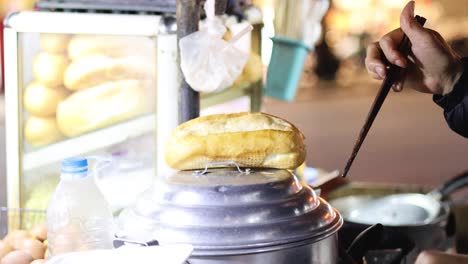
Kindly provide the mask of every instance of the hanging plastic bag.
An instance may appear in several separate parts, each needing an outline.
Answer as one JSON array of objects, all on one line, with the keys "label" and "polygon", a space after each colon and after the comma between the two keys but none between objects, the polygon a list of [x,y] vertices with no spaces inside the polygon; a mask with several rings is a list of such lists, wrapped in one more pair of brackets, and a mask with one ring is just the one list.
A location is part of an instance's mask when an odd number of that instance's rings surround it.
[{"label": "hanging plastic bag", "polygon": [[207,93],[220,91],[232,85],[235,80],[239,77],[247,61],[249,54],[243,52],[236,48],[233,44],[245,34],[252,30],[252,26],[250,25],[236,35],[228,42],[222,39],[226,29],[222,22],[215,15],[215,0],[207,0],[204,6],[207,18],[206,22],[201,30],[182,38],[179,43],[180,51],[181,69],[188,84],[196,91]]}]

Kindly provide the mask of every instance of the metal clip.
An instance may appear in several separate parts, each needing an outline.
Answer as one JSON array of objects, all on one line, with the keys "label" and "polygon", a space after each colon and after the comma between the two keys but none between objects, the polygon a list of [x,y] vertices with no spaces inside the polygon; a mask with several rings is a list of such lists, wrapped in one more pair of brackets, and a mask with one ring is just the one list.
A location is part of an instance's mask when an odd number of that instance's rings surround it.
[{"label": "metal clip", "polygon": [[131,240],[118,237],[120,238],[116,238],[113,240],[113,244],[114,248],[118,248],[124,245],[128,244],[132,244],[141,246],[145,247],[154,246],[160,245],[159,244],[157,240],[153,240],[148,242],[143,242]]},{"label": "metal clip", "polygon": [[203,175],[207,173],[210,166],[213,167],[225,166],[228,165],[235,166],[240,173],[248,175],[249,174],[252,172],[254,172],[249,168],[244,169],[246,170],[242,170],[239,165],[239,164],[234,161],[225,161],[221,162],[209,162],[205,164],[205,166],[204,170],[197,170],[192,173],[192,174],[196,176]]}]

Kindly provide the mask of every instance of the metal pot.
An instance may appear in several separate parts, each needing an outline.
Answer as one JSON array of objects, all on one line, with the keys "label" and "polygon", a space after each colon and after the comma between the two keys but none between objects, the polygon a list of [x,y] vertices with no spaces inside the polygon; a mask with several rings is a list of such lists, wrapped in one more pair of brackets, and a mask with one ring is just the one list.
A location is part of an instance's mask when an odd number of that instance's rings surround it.
[{"label": "metal pot", "polygon": [[293,174],[286,170],[264,169],[244,170],[238,169],[227,168],[211,169],[200,172],[188,171],[181,171],[171,176],[159,180],[139,198],[135,205],[124,210],[119,217],[119,228],[126,238],[139,241],[157,240],[159,244],[186,243],[194,245],[194,251],[188,262],[197,264],[236,263],[268,263],[272,264],[295,263],[299,264],[322,263],[338,263],[338,244],[337,233],[343,221],[339,213],[323,199],[317,196],[310,187],[301,183]]},{"label": "metal pot", "polygon": [[357,234],[370,225],[377,223],[384,223],[386,233],[399,233],[405,235],[414,242],[415,246],[412,252],[407,255],[406,259],[409,263],[413,262],[417,256],[422,250],[431,249],[446,249],[451,236],[455,234],[455,224],[453,215],[450,209],[450,201],[448,197],[450,194],[468,185],[468,172],[465,172],[452,179],[438,188],[427,194],[415,193],[402,193],[379,196],[367,195],[349,195],[329,200],[331,204],[340,211],[344,219],[344,225],[340,233],[346,236],[352,236]]}]

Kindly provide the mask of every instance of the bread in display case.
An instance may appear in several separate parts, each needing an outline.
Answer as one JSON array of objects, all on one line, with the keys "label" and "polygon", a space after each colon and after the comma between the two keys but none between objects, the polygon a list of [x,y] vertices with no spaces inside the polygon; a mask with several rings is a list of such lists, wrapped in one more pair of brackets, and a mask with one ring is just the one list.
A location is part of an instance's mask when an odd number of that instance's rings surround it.
[{"label": "bread in display case", "polygon": [[[24,138],[25,142],[33,148],[42,147],[61,140],[78,136],[146,114],[155,112],[155,84],[156,70],[155,45],[152,40],[146,37],[142,37],[57,34],[39,35],[39,40],[31,38],[28,42],[34,43],[39,47],[32,60],[23,61],[23,66],[27,63],[32,63],[32,74],[23,71],[23,85],[23,103],[25,111],[24,116],[25,123]],[[28,49],[32,48],[29,43]]]},{"label": "bread in display case", "polygon": [[[157,153],[154,149],[158,140],[157,135],[164,136],[177,125],[177,103],[178,77],[176,36],[174,30],[168,30],[160,15],[76,13],[36,11],[27,11],[11,14],[5,21],[5,62],[7,162],[7,206],[13,208],[45,209],[49,198],[59,179],[59,164],[62,159],[75,156],[111,155],[117,149],[130,153],[136,152],[134,141],[144,138],[147,148],[139,148],[139,157],[151,161],[145,169],[155,175]],[[161,109],[169,110],[163,115],[157,115],[158,100],[162,100]],[[158,98],[158,89],[166,90]],[[157,122],[161,124],[158,134]],[[159,71],[159,64],[164,66]]]}]

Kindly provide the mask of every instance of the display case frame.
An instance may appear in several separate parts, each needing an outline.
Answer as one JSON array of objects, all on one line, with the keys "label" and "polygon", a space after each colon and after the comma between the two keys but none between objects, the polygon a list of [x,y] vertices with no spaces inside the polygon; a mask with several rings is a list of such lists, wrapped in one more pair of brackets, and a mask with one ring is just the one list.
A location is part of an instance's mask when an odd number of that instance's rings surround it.
[{"label": "display case frame", "polygon": [[[92,145],[97,148],[122,142],[132,137],[136,137],[145,133],[153,132],[156,137],[156,142],[163,142],[162,137],[167,137],[172,129],[177,125],[177,92],[180,79],[178,75],[176,30],[173,15],[168,15],[172,19],[158,15],[81,13],[34,11],[26,11],[9,14],[4,23],[5,73],[6,154],[6,175],[7,207],[12,208],[21,208],[21,195],[22,175],[25,169],[31,170],[38,169],[43,165],[53,162],[57,162],[66,157],[73,156],[92,151],[88,146]],[[90,34],[97,35],[136,36],[155,38],[156,60],[156,98],[156,112],[149,114],[77,137],[65,140],[60,142],[23,155],[23,145],[22,86],[22,68],[20,33]],[[158,111],[166,114],[157,116]],[[158,149],[156,156],[163,151]]]}]

